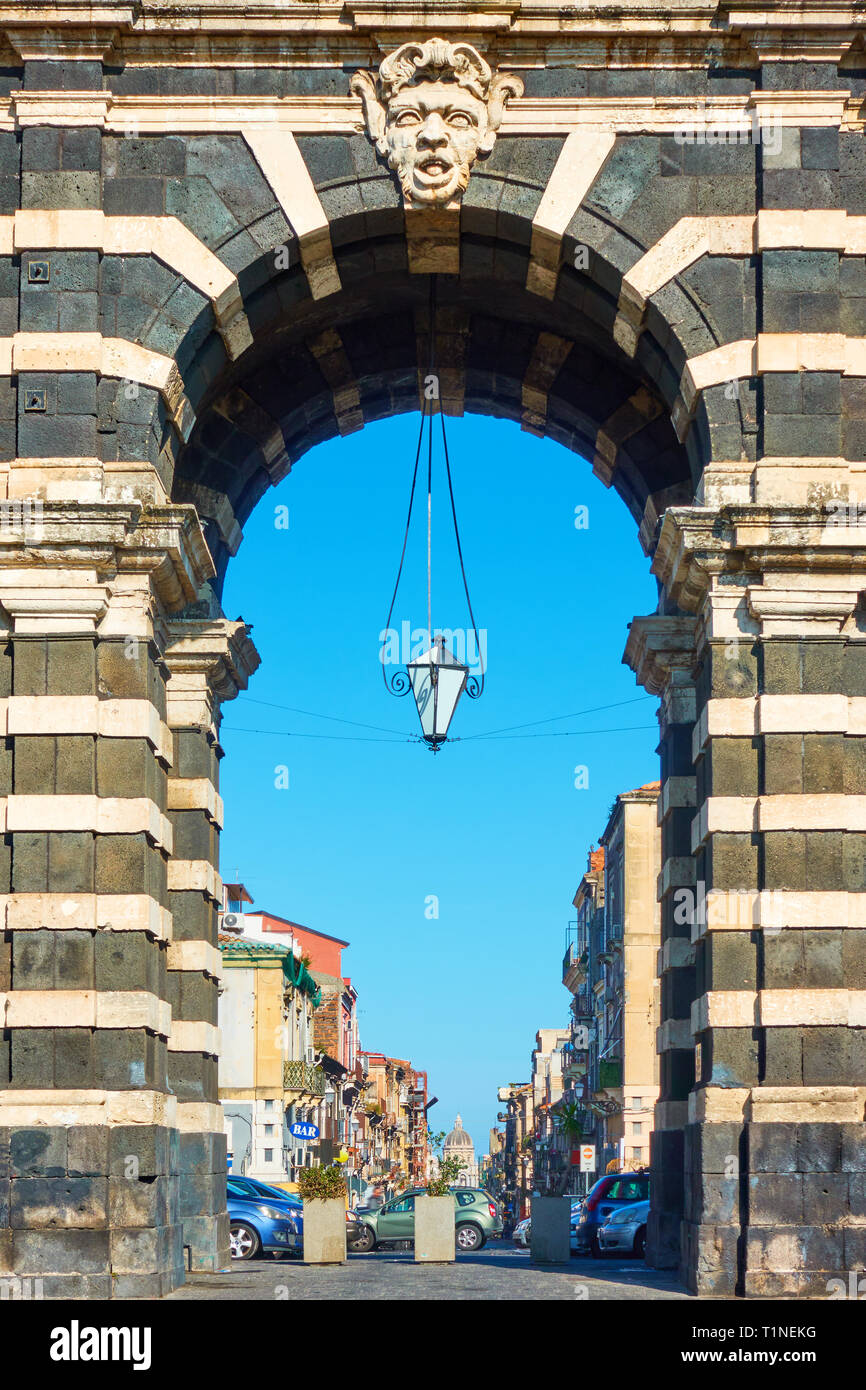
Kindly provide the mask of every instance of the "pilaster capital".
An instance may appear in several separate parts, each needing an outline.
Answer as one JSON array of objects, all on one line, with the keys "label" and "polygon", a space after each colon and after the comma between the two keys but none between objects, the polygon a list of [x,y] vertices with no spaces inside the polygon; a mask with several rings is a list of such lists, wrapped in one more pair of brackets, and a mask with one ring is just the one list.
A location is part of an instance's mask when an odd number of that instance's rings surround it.
[{"label": "pilaster capital", "polygon": [[216,734],[220,703],[234,698],[247,687],[249,678],[260,665],[260,657],[251,639],[249,626],[242,621],[222,618],[180,618],[166,624],[167,640],[164,655],[170,674],[167,684],[167,721],[171,727],[204,727]]},{"label": "pilaster capital", "polygon": [[866,526],[848,523],[835,506],[775,506],[755,504],[733,504],[714,510],[695,507],[670,509],[665,516],[652,569],[679,606],[698,616],[707,635],[725,637],[751,632],[757,635],[837,635],[853,624],[853,615],[866,584]]},{"label": "pilaster capital", "polygon": [[[115,615],[109,616],[114,594],[124,594],[127,605],[134,589],[141,591],[136,604],[154,625],[159,613],[176,610],[195,597],[201,584],[215,574],[195,508],[187,504],[144,505],[134,501],[76,501],[21,498],[0,502],[0,603],[13,632],[90,632],[119,630]],[[139,624],[131,630],[143,635]]]},{"label": "pilaster capital", "polygon": [[693,615],[673,615],[654,614],[635,618],[631,622],[623,660],[635,673],[638,682],[651,694],[662,695],[670,685],[691,685],[691,674],[695,659],[697,620]]}]

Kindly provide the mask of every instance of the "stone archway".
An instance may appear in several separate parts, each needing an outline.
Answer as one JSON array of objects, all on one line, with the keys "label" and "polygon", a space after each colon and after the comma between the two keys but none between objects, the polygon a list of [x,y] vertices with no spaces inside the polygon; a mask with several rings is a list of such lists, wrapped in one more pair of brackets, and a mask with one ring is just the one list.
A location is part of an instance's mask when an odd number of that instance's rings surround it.
[{"label": "stone archway", "polygon": [[[805,21],[779,13],[771,44],[762,26],[672,13],[647,29],[644,11],[555,19],[460,12],[459,58],[435,32],[365,19],[298,30],[288,14],[211,33],[207,8],[116,14],[38,36],[0,5],[10,95],[0,120],[7,327],[0,346],[6,389],[2,441],[7,503],[0,545],[6,735],[0,1137],[9,1134],[10,1223],[0,1234],[0,1269],[45,1276],[47,1296],[163,1293],[183,1279],[183,1246],[198,1267],[219,1267],[227,1249],[216,1036],[219,710],[258,665],[248,631],[219,610],[221,580],[253,505],[312,443],[417,404],[430,275],[438,277],[435,334],[444,408],[504,414],[576,451],[625,499],[660,582],[659,612],[633,622],[625,657],[661,702],[662,947],[661,1098],[656,1114],[651,1259],[676,1265],[697,1292],[810,1295],[862,1257],[866,1007],[863,919],[863,569],[856,521],[862,456],[864,216],[856,32],[841,28],[818,46]],[[441,82],[478,102],[462,183],[425,202],[386,135],[389,102],[412,89],[420,65],[441,122]],[[352,81],[410,43],[410,68]]]}]

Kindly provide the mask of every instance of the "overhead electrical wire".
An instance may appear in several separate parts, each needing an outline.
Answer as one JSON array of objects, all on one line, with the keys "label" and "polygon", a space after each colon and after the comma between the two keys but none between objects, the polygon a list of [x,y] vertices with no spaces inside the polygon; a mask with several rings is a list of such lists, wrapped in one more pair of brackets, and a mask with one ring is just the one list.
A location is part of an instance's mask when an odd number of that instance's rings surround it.
[{"label": "overhead electrical wire", "polygon": [[[420,736],[408,735],[391,738],[366,738],[362,736],[307,733],[288,730],[274,730],[252,729],[229,725],[223,725],[223,731],[231,733],[242,733],[275,737],[303,738],[319,740],[388,743],[413,743],[424,742]],[[601,734],[623,733],[652,730],[657,731],[657,725],[648,726],[624,726],[607,729],[560,731],[551,731],[529,734],[493,735],[483,741],[495,741],[500,738],[512,740],[526,738],[571,737],[588,737]],[[448,742],[467,742],[473,740],[456,738]]]},{"label": "overhead electrical wire", "polygon": [[[593,707],[515,726],[505,726],[499,729],[466,736],[458,741],[466,741],[489,738],[566,719],[581,717],[589,713],[602,712],[655,698],[646,694],[625,700]],[[244,695],[243,704],[253,704],[349,725],[379,732],[402,736],[405,731],[368,724],[276,703],[257,699],[253,697]]]}]

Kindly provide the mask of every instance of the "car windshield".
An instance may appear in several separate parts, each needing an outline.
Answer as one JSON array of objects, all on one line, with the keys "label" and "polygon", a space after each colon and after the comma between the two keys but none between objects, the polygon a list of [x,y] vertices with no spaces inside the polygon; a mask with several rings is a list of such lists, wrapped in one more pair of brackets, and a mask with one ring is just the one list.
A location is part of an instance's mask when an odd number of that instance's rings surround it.
[{"label": "car windshield", "polygon": [[299,1205],[301,1200],[286,1192],[269,1186],[254,1180],[244,1178],[228,1177],[227,1186],[229,1193],[236,1196],[253,1198],[260,1197],[274,1200],[285,1201],[292,1205]]},{"label": "car windshield", "polygon": [[612,1212],[608,1219],[608,1224],[627,1224],[638,1219],[638,1215],[635,1204],[631,1204]]}]

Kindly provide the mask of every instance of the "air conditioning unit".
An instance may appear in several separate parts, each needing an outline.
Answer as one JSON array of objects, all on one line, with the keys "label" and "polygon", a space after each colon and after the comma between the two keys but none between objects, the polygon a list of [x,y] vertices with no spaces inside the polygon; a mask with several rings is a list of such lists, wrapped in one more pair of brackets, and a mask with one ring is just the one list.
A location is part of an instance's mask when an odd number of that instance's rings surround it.
[{"label": "air conditioning unit", "polygon": [[222,915],[221,925],[228,930],[236,930],[239,926],[239,918],[237,914],[231,913],[227,913]]}]

